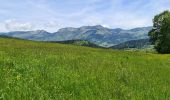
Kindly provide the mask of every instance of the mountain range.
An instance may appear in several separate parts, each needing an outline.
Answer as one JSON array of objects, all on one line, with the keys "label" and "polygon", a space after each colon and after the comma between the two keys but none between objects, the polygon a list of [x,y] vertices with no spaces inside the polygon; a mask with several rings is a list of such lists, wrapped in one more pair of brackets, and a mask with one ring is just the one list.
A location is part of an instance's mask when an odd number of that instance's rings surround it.
[{"label": "mountain range", "polygon": [[0,35],[2,35],[14,37],[31,40],[42,41],[59,41],[76,40],[86,40],[92,43],[96,44],[100,46],[107,47],[112,46],[128,41],[142,39],[147,39],[148,37],[148,32],[153,28],[151,27],[143,27],[126,30],[120,28],[112,29],[104,27],[100,25],[95,25],[97,26],[85,26],[77,28],[69,27],[60,29],[56,32],[51,33],[43,30],[31,31],[22,31],[6,32],[1,32]]}]

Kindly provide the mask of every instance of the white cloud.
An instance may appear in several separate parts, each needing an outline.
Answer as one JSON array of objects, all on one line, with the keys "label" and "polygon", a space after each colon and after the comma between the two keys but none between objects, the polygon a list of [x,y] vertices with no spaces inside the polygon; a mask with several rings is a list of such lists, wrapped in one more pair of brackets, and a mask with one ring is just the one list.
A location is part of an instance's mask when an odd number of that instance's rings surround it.
[{"label": "white cloud", "polygon": [[50,28],[57,27],[58,26],[58,22],[56,21],[50,21],[44,26],[48,27],[52,27]]},{"label": "white cloud", "polygon": [[[170,1],[168,0],[160,0],[154,1],[156,0],[64,0],[66,1],[58,0],[16,0],[12,1],[8,0],[1,0],[3,1],[0,5],[0,13],[4,16],[0,16],[0,20],[1,22],[0,27],[0,31],[9,30],[7,31],[29,30],[46,30],[52,32],[56,31],[60,28],[67,27],[77,27],[89,25],[98,25],[98,24],[102,25],[106,27],[115,28],[132,28],[139,27],[148,26],[152,25],[152,19],[154,15],[159,13],[164,10],[169,9],[170,9]],[[16,20],[8,20],[4,22],[4,20],[9,19],[10,19],[13,18]]]},{"label": "white cloud", "polygon": [[8,19],[10,20],[6,20],[4,24],[5,25],[5,29],[8,31],[26,31],[33,30],[33,25],[32,24],[28,22],[24,23],[19,22],[14,19]]},{"label": "white cloud", "polygon": [[[44,23],[42,25],[39,25],[40,26],[39,28],[42,29],[49,31],[49,32],[56,32],[59,29],[64,27],[64,26],[62,26],[62,23],[59,21],[55,19],[51,19],[50,21],[47,22],[47,23]],[[38,27],[37,28],[38,28]]]},{"label": "white cloud", "polygon": [[7,29],[6,29],[4,24],[2,23],[0,23],[0,32],[7,32]]}]

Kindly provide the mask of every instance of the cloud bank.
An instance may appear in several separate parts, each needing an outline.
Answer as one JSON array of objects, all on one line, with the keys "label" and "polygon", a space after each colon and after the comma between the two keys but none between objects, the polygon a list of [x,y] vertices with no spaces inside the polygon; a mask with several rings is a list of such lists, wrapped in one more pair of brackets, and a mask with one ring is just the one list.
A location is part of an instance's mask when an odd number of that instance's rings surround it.
[{"label": "cloud bank", "polygon": [[4,24],[6,29],[10,31],[26,31],[33,30],[33,25],[32,24],[27,22],[23,23],[17,22],[17,21],[13,19],[11,20],[6,20]]}]

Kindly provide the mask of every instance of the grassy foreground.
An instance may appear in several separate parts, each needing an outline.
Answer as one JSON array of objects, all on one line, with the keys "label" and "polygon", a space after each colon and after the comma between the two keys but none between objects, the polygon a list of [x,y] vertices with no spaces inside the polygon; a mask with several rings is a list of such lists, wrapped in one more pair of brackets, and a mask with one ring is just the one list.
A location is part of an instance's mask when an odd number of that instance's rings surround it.
[{"label": "grassy foreground", "polygon": [[127,52],[110,50],[100,49],[96,49],[84,47],[51,43],[45,43],[28,41],[22,40],[10,39],[6,39],[0,38],[0,100],[63,100],[67,99],[88,100],[86,99],[95,100],[107,100],[111,99],[116,100],[170,100],[170,55],[149,54],[137,52]]}]

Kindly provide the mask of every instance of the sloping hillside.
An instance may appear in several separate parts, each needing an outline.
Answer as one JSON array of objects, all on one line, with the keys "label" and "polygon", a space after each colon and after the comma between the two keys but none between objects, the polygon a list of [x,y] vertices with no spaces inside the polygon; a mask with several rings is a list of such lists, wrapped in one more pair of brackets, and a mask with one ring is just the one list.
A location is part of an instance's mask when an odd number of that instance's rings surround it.
[{"label": "sloping hillside", "polygon": [[141,49],[146,47],[152,44],[151,43],[149,40],[150,39],[140,39],[138,40],[133,40],[121,43],[117,45],[111,47],[109,48],[116,49],[133,49],[131,48]]},{"label": "sloping hillside", "polygon": [[66,41],[49,41],[47,42],[55,43],[68,44],[79,46],[83,46],[97,48],[105,48],[100,46],[99,46],[95,44],[85,40],[68,40]]},{"label": "sloping hillside", "polygon": [[134,100],[149,100],[153,99],[164,100],[169,100],[170,94],[170,73],[170,55],[162,55],[145,53],[133,52],[126,52],[110,50],[102,49],[97,49],[85,47],[78,46],[53,43],[36,42],[30,41],[20,40],[14,39],[0,38],[0,99],[5,100],[11,100],[9,99],[18,100],[54,100],[58,99],[61,100],[65,99],[78,100],[84,99],[95,100]]}]

